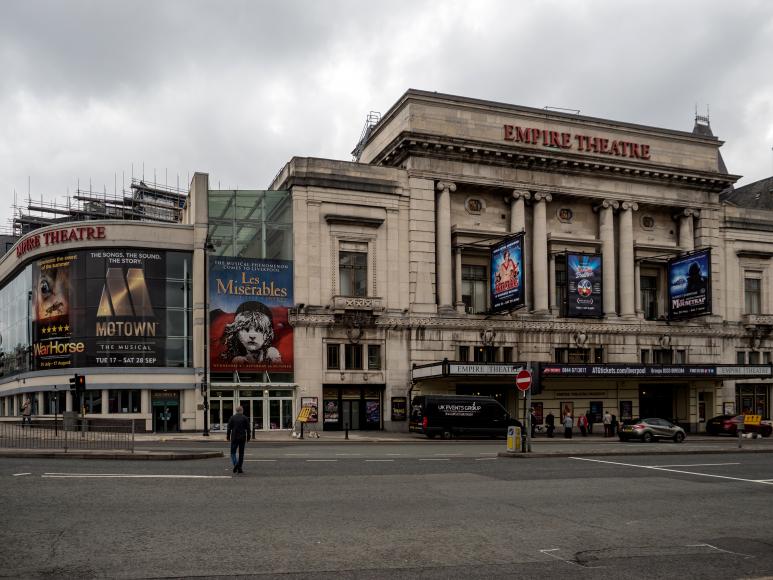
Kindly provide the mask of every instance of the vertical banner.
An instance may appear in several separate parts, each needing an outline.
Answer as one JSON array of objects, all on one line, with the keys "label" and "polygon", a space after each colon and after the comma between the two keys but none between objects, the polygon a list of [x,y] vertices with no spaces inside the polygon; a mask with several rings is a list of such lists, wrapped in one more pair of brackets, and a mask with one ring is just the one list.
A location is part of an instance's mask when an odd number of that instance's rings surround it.
[{"label": "vertical banner", "polygon": [[567,317],[603,317],[602,298],[602,259],[600,254],[587,254],[570,252],[566,254],[567,272]]},{"label": "vertical banner", "polygon": [[71,309],[74,305],[73,286],[77,279],[74,271],[80,255],[76,252],[43,258],[32,264],[32,325],[33,369],[41,370],[67,368],[73,366],[74,358],[85,352],[85,343],[78,339],[71,323]]},{"label": "vertical banner", "polygon": [[288,321],[288,310],[293,304],[293,272],[292,261],[283,260],[211,257],[209,273],[210,345],[210,367],[212,371],[248,371],[293,372],[293,333]]},{"label": "vertical banner", "polygon": [[711,295],[711,273],[710,269],[711,249],[704,249],[670,260],[667,265],[668,280],[669,319],[689,318],[712,314]]},{"label": "vertical banner", "polygon": [[491,310],[495,312],[505,311],[519,308],[525,305],[525,301],[523,269],[523,248],[524,234],[521,233],[506,239],[491,247],[490,260],[490,286]]}]

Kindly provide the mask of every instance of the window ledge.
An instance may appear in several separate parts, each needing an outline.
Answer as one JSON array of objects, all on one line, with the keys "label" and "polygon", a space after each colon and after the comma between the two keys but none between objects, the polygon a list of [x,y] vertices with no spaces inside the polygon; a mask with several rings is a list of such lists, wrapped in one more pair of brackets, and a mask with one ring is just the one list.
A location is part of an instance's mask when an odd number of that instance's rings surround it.
[{"label": "window ledge", "polygon": [[773,326],[773,314],[745,314],[742,316],[742,320],[745,325],[768,326]]}]

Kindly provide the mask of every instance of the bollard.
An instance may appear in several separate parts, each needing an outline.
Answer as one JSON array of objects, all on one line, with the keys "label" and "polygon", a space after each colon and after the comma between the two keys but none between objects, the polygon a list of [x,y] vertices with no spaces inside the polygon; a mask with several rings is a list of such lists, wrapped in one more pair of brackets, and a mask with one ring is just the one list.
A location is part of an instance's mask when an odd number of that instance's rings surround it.
[{"label": "bollard", "polygon": [[348,423],[345,423],[345,439],[347,440],[349,439],[348,435],[349,425]]}]

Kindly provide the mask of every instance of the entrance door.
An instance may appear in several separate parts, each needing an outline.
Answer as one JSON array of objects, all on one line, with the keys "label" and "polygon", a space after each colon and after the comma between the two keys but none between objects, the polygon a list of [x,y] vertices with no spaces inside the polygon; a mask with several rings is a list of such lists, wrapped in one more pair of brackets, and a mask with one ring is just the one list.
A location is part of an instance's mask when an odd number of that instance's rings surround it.
[{"label": "entrance door", "polygon": [[248,418],[253,429],[258,430],[263,430],[265,425],[264,408],[264,400],[261,398],[240,398],[240,403],[244,410],[244,414]]},{"label": "entrance door", "polygon": [[648,385],[640,385],[639,390],[639,416],[642,418],[661,418],[669,420],[675,417],[673,394],[673,389],[671,385],[663,385],[652,384]]},{"label": "entrance door", "polygon": [[347,426],[349,430],[360,430],[360,412],[361,402],[358,400],[342,400],[342,426],[345,430]]},{"label": "entrance door", "polygon": [[179,406],[175,405],[153,405],[153,431],[157,433],[162,433],[177,432],[179,429]]}]

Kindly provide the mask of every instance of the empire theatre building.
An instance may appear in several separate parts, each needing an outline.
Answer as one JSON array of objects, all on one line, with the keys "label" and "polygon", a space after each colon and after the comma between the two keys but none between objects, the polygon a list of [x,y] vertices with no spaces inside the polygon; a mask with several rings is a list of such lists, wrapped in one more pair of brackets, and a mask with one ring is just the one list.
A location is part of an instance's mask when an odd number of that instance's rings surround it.
[{"label": "empire theatre building", "polygon": [[773,207],[754,207],[758,191],[731,188],[738,177],[727,172],[706,119],[698,118],[691,133],[409,89],[381,118],[369,121],[350,161],[292,157],[266,191],[210,191],[207,174],[198,174],[174,204],[176,215],[164,220],[127,221],[87,212],[22,234],[0,262],[0,420],[17,420],[23,397],[32,396],[40,416],[77,407],[69,393],[51,402],[74,372],[87,375],[86,412],[91,420],[134,419],[144,430],[219,430],[240,403],[257,429],[293,429],[303,407],[321,430],[366,429],[406,431],[411,399],[418,394],[478,394],[494,397],[520,417],[526,409],[513,377],[521,368],[532,368],[535,380],[532,403],[540,423],[548,413],[611,413],[622,419],[643,415],[675,419],[689,431],[702,431],[707,419],[724,412],[751,411],[768,417],[771,394],[770,333],[773,328],[771,281]]}]

